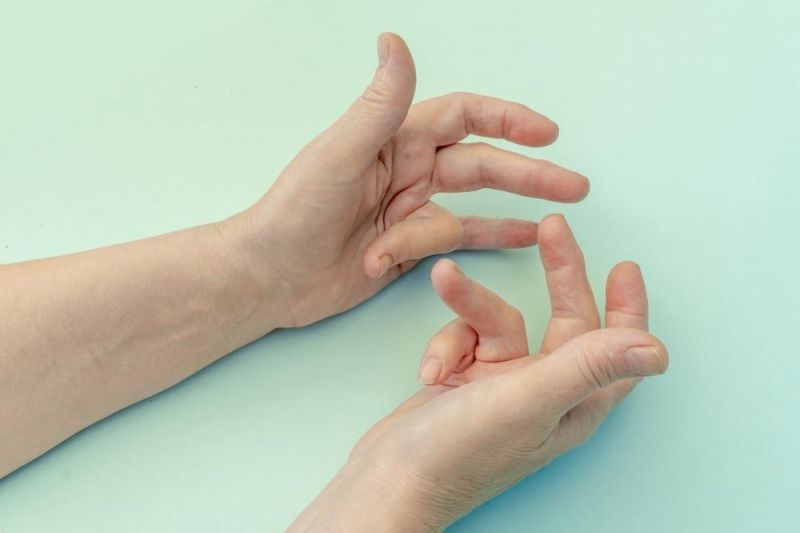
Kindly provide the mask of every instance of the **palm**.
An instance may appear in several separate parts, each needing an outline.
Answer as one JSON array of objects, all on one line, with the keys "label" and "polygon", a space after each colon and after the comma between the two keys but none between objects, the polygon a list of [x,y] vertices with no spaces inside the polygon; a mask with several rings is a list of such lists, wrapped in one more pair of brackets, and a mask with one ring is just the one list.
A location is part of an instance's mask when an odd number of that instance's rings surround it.
[{"label": "palm", "polygon": [[[371,276],[365,271],[364,258],[367,250],[391,225],[386,213],[392,211],[397,188],[416,183],[430,184],[436,151],[431,150],[428,157],[416,160],[406,165],[396,161],[397,165],[387,165],[386,160],[403,147],[401,141],[393,137],[371,161],[353,164],[354,174],[341,173],[301,184],[303,190],[294,191],[292,196],[298,199],[288,207],[285,219],[294,218],[310,221],[299,236],[293,234],[280,245],[286,259],[279,267],[283,275],[294,287],[310,280],[315,280],[313,291],[321,313],[328,314],[348,309],[369,298],[413,266],[420,257],[404,259],[387,266],[386,272]],[[411,212],[401,220],[437,217],[446,217],[451,224],[452,232],[458,232],[460,227],[458,219],[429,200],[429,193],[417,200],[411,207]],[[276,185],[275,190],[280,192],[283,182],[295,181],[291,164]],[[329,288],[320,292],[319,286]]]},{"label": "palm", "polygon": [[[565,221],[559,215],[546,218],[539,229],[540,254],[546,275],[553,311],[538,354],[529,356],[527,335],[521,313],[492,292],[465,276],[452,261],[439,261],[432,273],[433,286],[444,302],[459,315],[431,339],[420,367],[420,379],[433,386],[424,388],[401,407],[401,411],[418,406],[470,383],[478,385],[490,376],[517,372],[526,367],[535,366],[541,359],[582,334],[600,328],[600,319],[586,274],[583,256]],[[631,327],[647,330],[647,302],[643,283],[637,267],[629,263],[621,263],[608,275],[607,294],[606,327]],[[628,392],[634,383],[629,379],[617,385],[619,393]],[[436,359],[437,374],[425,373],[430,358]]]},{"label": "palm", "polygon": [[[368,432],[355,448],[354,456],[403,456],[402,462],[411,462],[413,475],[426,477],[420,485],[444,487],[445,494],[428,495],[432,501],[444,501],[454,516],[501,491],[585,439],[610,411],[638,382],[630,377],[614,382],[613,374],[606,377],[580,371],[564,356],[581,343],[597,349],[599,337],[589,339],[600,327],[599,316],[585,272],[582,255],[562,217],[552,216],[541,222],[539,240],[553,311],[539,354],[529,357],[524,323],[518,311],[487,289],[466,277],[451,261],[441,260],[432,271],[433,285],[445,303],[459,315],[431,339],[421,366],[421,380],[429,358],[438,358],[441,368],[429,386],[424,387]],[[606,308],[606,332],[622,337],[647,328],[647,301],[639,269],[630,262],[615,266],[608,278]],[[570,405],[565,409],[550,409],[548,395]],[[579,376],[569,387],[555,382],[571,373]],[[473,493],[463,487],[464,480],[481,489]],[[402,455],[412,449],[413,460]],[[580,398],[576,402],[568,398],[574,393]],[[581,395],[580,388],[592,391]]]}]

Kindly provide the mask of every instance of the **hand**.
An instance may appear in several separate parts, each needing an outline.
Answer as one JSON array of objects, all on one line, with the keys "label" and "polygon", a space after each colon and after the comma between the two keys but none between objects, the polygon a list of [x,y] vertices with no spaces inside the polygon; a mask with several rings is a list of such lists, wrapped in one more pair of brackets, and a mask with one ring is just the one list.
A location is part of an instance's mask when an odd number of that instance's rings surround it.
[{"label": "hand", "polygon": [[[431,339],[421,365],[421,380],[436,384],[425,387],[370,430],[355,447],[347,465],[298,522],[298,530],[347,499],[351,513],[327,514],[328,518],[351,529],[394,530],[437,530],[550,462],[555,457],[585,441],[611,410],[630,392],[641,377],[665,372],[668,362],[665,346],[647,332],[647,300],[642,276],[635,263],[623,262],[614,267],[608,277],[604,330],[600,328],[600,319],[586,275],[582,254],[562,216],[549,216],[539,224],[538,239],[552,305],[552,316],[538,354],[529,357],[522,315],[492,292],[466,277],[451,260],[441,260],[432,271],[433,285],[441,297],[459,316]],[[378,521],[365,525],[370,516],[390,517],[391,522]]]},{"label": "hand", "polygon": [[301,326],[350,308],[375,294],[425,256],[462,249],[526,247],[536,243],[537,227],[533,222],[508,219],[458,218],[429,199],[438,192],[463,192],[487,187],[562,202],[579,201],[589,192],[586,177],[542,160],[533,159],[484,144],[459,143],[469,134],[506,139],[529,147],[551,144],[558,135],[558,127],[545,117],[519,104],[471,94],[451,94],[410,106],[415,88],[415,68],[410,54],[401,37],[384,33],[378,40],[380,64],[369,87],[335,123],[304,148],[280,175],[276,183],[257,204],[220,225],[257,271],[263,270],[283,284],[287,316],[282,326]]}]

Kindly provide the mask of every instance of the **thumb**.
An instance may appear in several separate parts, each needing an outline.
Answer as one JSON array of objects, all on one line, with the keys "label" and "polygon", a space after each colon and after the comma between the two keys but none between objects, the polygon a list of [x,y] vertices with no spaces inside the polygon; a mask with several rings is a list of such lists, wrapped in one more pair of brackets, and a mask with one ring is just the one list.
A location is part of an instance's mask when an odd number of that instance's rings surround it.
[{"label": "thumb", "polygon": [[375,153],[389,140],[406,118],[414,93],[416,81],[415,68],[409,49],[401,37],[392,33],[384,33],[378,36],[377,44],[379,63],[372,80],[363,93],[336,122],[333,129],[338,137],[340,143],[344,138],[344,144],[356,154]]},{"label": "thumb", "polygon": [[668,356],[666,348],[658,339],[642,330],[630,328],[607,328],[592,331],[576,337],[526,369],[532,382],[526,388],[529,395],[536,395],[535,401],[547,404],[547,409],[561,416],[585,400],[595,392],[623,379],[661,374],[667,370]]}]

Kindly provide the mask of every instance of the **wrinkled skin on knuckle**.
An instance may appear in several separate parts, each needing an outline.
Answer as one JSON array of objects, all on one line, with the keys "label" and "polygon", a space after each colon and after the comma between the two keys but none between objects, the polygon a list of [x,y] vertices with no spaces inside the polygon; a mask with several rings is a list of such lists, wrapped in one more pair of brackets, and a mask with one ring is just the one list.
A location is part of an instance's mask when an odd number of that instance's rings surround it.
[{"label": "wrinkled skin on knuckle", "polygon": [[465,91],[452,91],[443,97],[456,101],[460,102],[469,97],[473,94]]},{"label": "wrinkled skin on knuckle", "polygon": [[619,368],[618,357],[604,344],[600,342],[592,342],[583,348],[574,360],[581,375],[588,384],[599,389],[605,387],[614,382],[621,373]]},{"label": "wrinkled skin on knuckle", "polygon": [[448,213],[441,222],[440,235],[445,237],[441,243],[441,249],[438,253],[447,253],[459,249],[463,245],[465,232],[463,225],[459,219],[453,215]]},{"label": "wrinkled skin on knuckle", "polygon": [[430,158],[434,149],[431,148],[428,143],[420,142],[421,132],[415,131],[412,128],[404,126],[404,128],[398,135],[398,139],[396,153],[398,158],[404,162],[413,162],[423,160]]},{"label": "wrinkled skin on knuckle", "polygon": [[464,242],[465,233],[465,229],[461,223],[458,219],[454,217],[450,223],[453,225],[453,236],[451,242],[449,243],[450,251],[453,251],[461,248]]},{"label": "wrinkled skin on knuckle", "polygon": [[504,323],[509,325],[502,335],[491,337],[482,337],[476,349],[476,355],[480,360],[491,361],[505,360],[509,357],[520,357],[529,355],[529,350],[524,317],[518,309],[509,306],[504,312]]},{"label": "wrinkled skin on knuckle", "polygon": [[391,88],[388,84],[381,80],[372,80],[361,94],[360,99],[365,102],[371,105],[375,105],[379,106],[384,105],[390,100],[391,92]]}]

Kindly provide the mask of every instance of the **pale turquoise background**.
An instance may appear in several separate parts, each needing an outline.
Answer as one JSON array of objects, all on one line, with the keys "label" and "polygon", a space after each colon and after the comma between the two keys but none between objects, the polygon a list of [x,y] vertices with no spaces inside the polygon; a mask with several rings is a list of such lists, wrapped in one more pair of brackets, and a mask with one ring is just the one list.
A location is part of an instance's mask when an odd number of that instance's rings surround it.
[{"label": "pale turquoise background", "polygon": [[[669,374],[643,384],[588,443],[454,525],[452,531],[798,531],[800,457],[798,330],[798,201],[800,169],[800,2],[785,1],[648,1],[336,2],[163,2],[149,0],[115,6],[105,1],[3,3],[0,9],[0,262],[25,260],[128,240],[225,217],[256,199],[298,149],[342,111],[368,81],[375,65],[374,38],[383,29],[404,35],[417,59],[419,99],[459,89],[520,100],[552,116],[561,126],[561,140],[550,149],[522,150],[580,170],[594,180],[588,200],[568,207],[486,191],[442,200],[453,210],[538,219],[552,210],[565,211],[585,249],[593,285],[601,290],[606,272],[618,259],[635,259],[643,265],[651,296],[653,329],[672,349]],[[0,482],[0,528],[3,532],[276,531],[284,528],[335,472],[358,436],[416,388],[415,370],[426,339],[450,317],[428,286],[429,262],[359,309],[304,330],[275,332],[169,391],[106,420]],[[548,305],[535,249],[515,252],[453,254],[468,272],[526,311],[531,336],[541,335]]]}]

